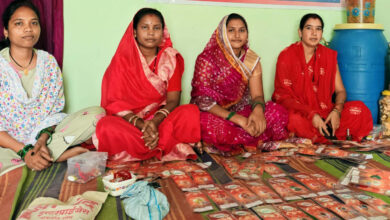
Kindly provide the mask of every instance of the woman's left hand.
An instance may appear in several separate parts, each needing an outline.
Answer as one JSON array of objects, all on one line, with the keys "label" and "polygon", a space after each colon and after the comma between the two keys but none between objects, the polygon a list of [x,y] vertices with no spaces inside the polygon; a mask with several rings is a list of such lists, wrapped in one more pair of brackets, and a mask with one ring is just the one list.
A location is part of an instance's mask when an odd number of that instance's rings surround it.
[{"label": "woman's left hand", "polygon": [[248,118],[248,126],[251,124],[253,124],[255,130],[255,134],[254,137],[258,137],[259,136],[265,131],[266,127],[266,120],[263,112],[262,109],[256,108],[252,111],[252,112]]},{"label": "woman's left hand", "polygon": [[340,124],[340,117],[339,113],[335,111],[331,111],[325,121],[325,124],[328,124],[330,122],[332,129],[332,136],[336,135],[335,134],[335,131],[339,128]]},{"label": "woman's left hand", "polygon": [[41,137],[41,138],[38,139],[34,146],[33,151],[36,154],[40,154],[42,158],[46,159],[48,162],[52,162],[53,160],[53,159],[50,154],[50,152],[48,148],[46,143],[47,141],[47,139]]}]

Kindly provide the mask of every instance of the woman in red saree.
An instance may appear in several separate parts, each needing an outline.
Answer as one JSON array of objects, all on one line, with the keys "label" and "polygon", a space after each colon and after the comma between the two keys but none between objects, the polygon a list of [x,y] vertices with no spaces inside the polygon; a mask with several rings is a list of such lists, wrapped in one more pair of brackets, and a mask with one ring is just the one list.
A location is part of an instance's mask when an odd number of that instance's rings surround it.
[{"label": "woman in red saree", "polygon": [[287,137],[287,131],[285,127],[288,119],[287,111],[281,106],[275,103],[269,102],[265,104],[264,100],[262,84],[262,73],[260,59],[255,52],[249,49],[248,44],[248,31],[246,22],[243,17],[237,14],[231,14],[224,17],[217,28],[203,51],[198,57],[195,66],[195,72],[192,84],[191,102],[198,105],[201,111],[200,119],[202,140],[208,144],[212,144],[221,151],[230,151],[234,150],[241,145],[248,145],[255,146],[264,141],[275,140],[279,140]]},{"label": "woman in red saree", "polygon": [[161,13],[154,9],[144,8],[137,12],[127,29],[109,66],[104,75],[102,85],[102,95],[101,104],[107,112],[107,116],[101,119],[97,125],[95,146],[98,145],[98,150],[108,152],[112,159],[137,160],[142,160],[154,157],[161,159],[185,159],[188,154],[194,155],[190,146],[182,143],[194,143],[200,141],[199,110],[195,105],[183,105],[178,107],[180,101],[181,79],[184,69],[184,62],[182,57],[173,47]]},{"label": "woman in red saree", "polygon": [[[300,41],[289,46],[280,53],[277,64],[275,80],[275,90],[273,96],[273,100],[288,109],[289,113],[289,117],[288,130],[298,136],[312,139],[314,142],[323,143],[327,142],[325,136],[345,140],[347,136],[348,131],[353,140],[359,141],[370,132],[373,126],[373,121],[369,109],[360,101],[353,101],[344,103],[346,99],[346,93],[337,64],[337,52],[321,45],[319,43],[322,38],[323,29],[324,25],[321,17],[316,14],[307,14],[301,19],[299,31]],[[332,102],[332,96],[335,96],[335,103]]]}]

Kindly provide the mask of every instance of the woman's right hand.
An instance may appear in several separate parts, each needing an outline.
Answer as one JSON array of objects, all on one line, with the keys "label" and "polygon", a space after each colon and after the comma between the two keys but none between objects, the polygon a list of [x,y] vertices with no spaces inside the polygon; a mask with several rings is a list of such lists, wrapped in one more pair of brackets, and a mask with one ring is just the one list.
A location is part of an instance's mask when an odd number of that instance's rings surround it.
[{"label": "woman's right hand", "polygon": [[321,135],[325,136],[326,133],[329,137],[330,136],[329,131],[328,133],[327,127],[323,119],[317,114],[315,114],[312,119],[312,125],[317,129],[318,129]]},{"label": "woman's right hand", "polygon": [[248,118],[245,117],[239,114],[235,114],[231,119],[232,122],[238,125],[242,128],[248,133],[252,136],[255,136],[255,127],[253,123],[252,123],[248,125]]}]

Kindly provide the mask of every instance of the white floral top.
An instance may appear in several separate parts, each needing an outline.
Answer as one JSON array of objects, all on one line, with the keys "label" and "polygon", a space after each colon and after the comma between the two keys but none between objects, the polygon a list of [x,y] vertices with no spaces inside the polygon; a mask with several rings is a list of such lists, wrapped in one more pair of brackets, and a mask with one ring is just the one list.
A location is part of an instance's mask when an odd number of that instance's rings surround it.
[{"label": "white floral top", "polygon": [[66,117],[66,113],[61,113],[65,104],[65,100],[63,90],[63,83],[61,71],[54,57],[45,51],[37,50],[37,57],[36,72],[33,85],[31,98],[28,96],[22,85],[19,75],[4,58],[0,54],[0,131],[5,131],[15,139],[25,144],[33,144],[36,142],[35,138],[38,132],[43,129],[50,126],[56,125]]}]

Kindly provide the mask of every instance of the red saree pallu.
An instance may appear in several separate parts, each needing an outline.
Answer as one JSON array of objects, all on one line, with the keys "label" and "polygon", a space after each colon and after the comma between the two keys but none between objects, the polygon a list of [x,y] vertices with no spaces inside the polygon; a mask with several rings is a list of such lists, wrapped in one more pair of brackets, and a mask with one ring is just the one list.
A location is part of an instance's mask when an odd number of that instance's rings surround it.
[{"label": "red saree pallu", "polygon": [[[310,61],[306,63],[303,46],[300,41],[289,46],[280,53],[277,64],[275,80],[275,90],[272,98],[275,102],[284,106],[289,112],[288,130],[300,137],[309,138],[318,143],[326,143],[327,141],[312,124],[312,119],[315,114],[318,114],[325,120],[334,107],[332,97],[335,91],[335,80],[337,68],[337,52],[319,44]],[[373,123],[370,111],[361,101],[352,101],[345,103],[342,113],[341,111],[340,126],[336,131],[335,134],[338,139],[345,139],[347,135],[347,129],[349,129],[352,138],[359,141],[371,131]]]},{"label": "red saree pallu", "polygon": [[96,136],[98,140],[97,146],[98,150],[108,152],[111,157],[117,154],[127,154],[127,158],[144,160],[155,156],[159,159],[173,151],[180,156],[186,155],[183,150],[188,154],[194,153],[190,147],[177,147],[181,143],[194,143],[200,141],[199,111],[195,105],[186,105],[178,107],[168,115],[168,116],[159,126],[159,140],[158,145],[155,149],[151,150],[146,146],[142,138],[142,134],[140,130],[121,117],[132,112],[144,120],[148,120],[152,119],[155,112],[166,104],[166,98],[167,92],[181,90],[181,79],[184,69],[184,61],[182,57],[172,46],[169,34],[165,27],[164,32],[163,41],[159,47],[159,51],[156,58],[149,64],[146,61],[139,49],[136,41],[133,35],[133,22],[131,22],[124,35],[112,60],[103,78],[102,87],[102,94],[101,105],[107,111],[107,116],[99,121],[96,128]]},{"label": "red saree pallu", "polygon": [[192,81],[191,103],[197,104],[201,111],[200,121],[201,125],[201,134],[202,140],[209,144],[213,144],[217,148],[222,151],[229,151],[234,149],[239,145],[252,145],[257,146],[259,141],[279,140],[287,137],[287,132],[286,128],[288,117],[287,111],[281,106],[275,103],[267,103],[265,109],[265,117],[267,125],[266,130],[258,137],[253,137],[247,133],[244,129],[230,121],[212,114],[208,112],[213,106],[217,104],[229,111],[234,111],[246,117],[248,117],[252,111],[250,102],[249,81],[254,68],[259,62],[259,58],[257,54],[248,48],[248,45],[244,45],[245,52],[240,58],[234,54],[227,36],[226,29],[226,22],[228,15],[220,23],[203,51],[196,60],[194,77]]}]

